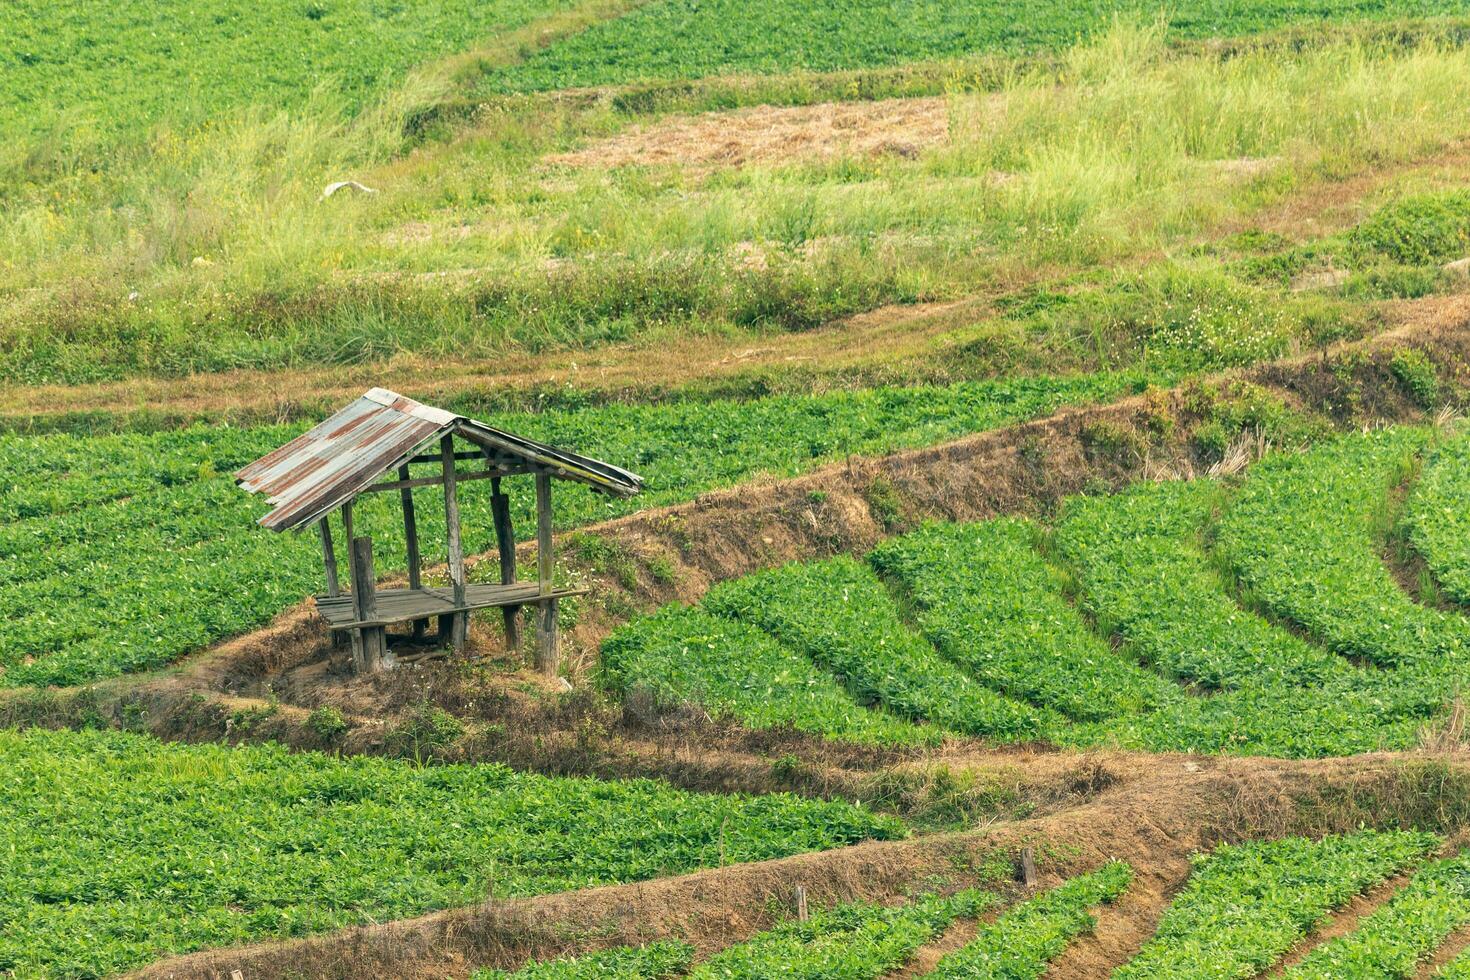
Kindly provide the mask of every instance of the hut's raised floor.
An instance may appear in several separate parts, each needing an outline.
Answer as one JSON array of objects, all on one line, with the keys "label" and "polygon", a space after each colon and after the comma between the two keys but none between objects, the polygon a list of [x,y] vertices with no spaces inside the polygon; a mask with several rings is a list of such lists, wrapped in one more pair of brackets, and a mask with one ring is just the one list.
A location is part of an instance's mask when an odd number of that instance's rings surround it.
[{"label": "hut's raised floor", "polygon": [[322,595],[314,597],[318,610],[333,630],[364,625],[387,625],[484,608],[531,605],[547,600],[585,594],[586,590],[554,590],[547,594],[541,594],[536,583],[515,583],[510,585],[490,584],[473,584],[466,587],[465,603],[457,605],[449,588],[425,588],[416,590],[405,588],[377,590],[374,594],[377,616],[367,623],[358,622],[352,594],[346,593],[333,597]]}]

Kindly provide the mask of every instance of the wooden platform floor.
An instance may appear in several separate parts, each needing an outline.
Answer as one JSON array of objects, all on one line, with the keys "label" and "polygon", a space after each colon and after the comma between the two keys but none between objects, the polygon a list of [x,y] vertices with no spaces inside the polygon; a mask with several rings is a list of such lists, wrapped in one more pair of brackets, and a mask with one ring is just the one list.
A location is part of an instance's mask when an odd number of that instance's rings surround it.
[{"label": "wooden platform floor", "polygon": [[474,584],[467,586],[464,605],[456,605],[449,588],[425,588],[417,590],[405,588],[378,590],[375,594],[377,616],[369,623],[358,623],[352,594],[347,593],[334,597],[319,595],[314,597],[318,610],[333,630],[366,625],[386,625],[483,608],[530,605],[549,598],[557,599],[584,594],[586,590],[554,590],[548,595],[540,595],[537,584],[524,582],[510,585],[488,584]]}]

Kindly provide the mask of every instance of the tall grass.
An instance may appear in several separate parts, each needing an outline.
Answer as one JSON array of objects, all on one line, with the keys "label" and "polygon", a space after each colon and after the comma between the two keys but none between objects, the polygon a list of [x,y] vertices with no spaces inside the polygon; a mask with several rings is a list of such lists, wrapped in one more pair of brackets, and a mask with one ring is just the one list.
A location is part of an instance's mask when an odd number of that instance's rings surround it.
[{"label": "tall grass", "polygon": [[[671,165],[604,170],[545,165],[542,155],[614,131],[630,121],[603,103],[516,97],[481,109],[474,127],[452,140],[406,153],[409,122],[443,93],[422,76],[366,115],[348,118],[320,99],[310,112],[244,114],[184,138],[169,133],[97,170],[54,165],[39,178],[14,165],[0,171],[10,188],[0,208],[0,376],[24,380],[75,380],[149,372],[374,358],[400,351],[483,354],[509,347],[593,343],[635,335],[648,327],[791,329],[887,301],[958,294],[1044,270],[1115,261],[1185,240],[1306,182],[1417,157],[1470,133],[1470,52],[1433,41],[1411,49],[1347,39],[1304,50],[1267,46],[1220,57],[1205,50],[1182,55],[1166,46],[1161,24],[1119,22],[1048,69],[1016,70],[993,92],[949,96],[949,141],[919,154],[761,163],[707,173]],[[383,193],[317,200],[327,180],[355,176]]]}]

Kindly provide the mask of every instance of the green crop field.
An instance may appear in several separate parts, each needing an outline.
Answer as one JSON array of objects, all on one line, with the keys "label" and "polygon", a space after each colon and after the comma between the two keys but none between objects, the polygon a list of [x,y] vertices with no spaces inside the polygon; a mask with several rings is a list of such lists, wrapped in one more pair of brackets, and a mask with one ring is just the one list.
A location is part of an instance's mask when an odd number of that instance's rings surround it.
[{"label": "green crop field", "polygon": [[831,3],[793,0],[748,4],[727,0],[662,0],[608,24],[585,31],[506,71],[496,83],[509,88],[546,89],[700,77],[720,73],[815,71],[890,65],[994,51],[1011,52],[1063,47],[1105,26],[1113,15],[1166,16],[1172,33],[1188,38],[1232,36],[1293,24],[1310,25],[1364,19],[1461,14],[1466,8],[1454,0],[1285,0],[1230,0],[1224,3],[1192,0],[1165,5],[1146,0],[1100,3],[1047,2],[1023,4],[1010,0],[946,3],[931,0],[865,0]]},{"label": "green crop field", "polygon": [[[322,587],[318,543],[309,535],[270,535],[253,526],[261,506],[233,487],[232,472],[302,431],[300,426],[198,428],[97,438],[73,436],[0,436],[0,464],[8,478],[0,493],[0,603],[14,611],[0,623],[0,685],[73,683],[161,666],[196,648],[252,628]],[[751,401],[692,401],[659,406],[608,406],[545,414],[496,415],[493,423],[557,444],[571,445],[639,471],[648,481],[648,492],[631,502],[616,502],[573,488],[561,495],[557,515],[563,526],[575,526],[766,474],[794,474],[843,455],[920,445],[1032,417],[1066,403],[1104,398],[1139,384],[1133,376],[1094,376],[773,397]],[[357,518],[379,541],[375,554],[382,573],[403,569],[401,524],[386,500],[368,500]],[[493,541],[486,484],[465,484],[464,517],[469,551],[482,551]],[[420,490],[426,544],[443,541],[442,511]],[[512,480],[516,526],[526,536],[535,529],[531,499]],[[763,438],[771,430],[787,434],[783,441]]]},{"label": "green crop field", "polygon": [[293,935],[475,902],[489,895],[517,896],[643,879],[722,863],[760,859],[905,833],[899,822],[839,803],[818,803],[785,796],[691,796],[649,781],[610,783],[519,774],[496,765],[421,768],[376,759],[338,759],[277,749],[166,745],[133,734],[0,731],[0,789],[8,818],[0,832],[0,920],[0,970],[32,975],[97,976],[136,965],[167,952]]},{"label": "green crop field", "polygon": [[[1043,542],[1043,529],[1011,518],[975,525],[932,525],[884,544],[869,557],[873,571],[852,560],[793,566],[713,589],[698,610],[663,614],[625,626],[605,647],[606,679],[616,690],[647,689],[665,702],[700,701],[758,727],[786,724],[839,739],[874,737],[855,726],[851,702],[834,714],[832,683],[816,684],[824,672],[858,702],[881,708],[874,719],[905,718],[933,736],[974,733],[1012,742],[1041,738],[1064,744],[1297,756],[1334,755],[1414,745],[1424,727],[1447,713],[1467,674],[1470,627],[1459,615],[1419,606],[1397,588],[1377,552],[1390,489],[1425,448],[1428,431],[1403,428],[1342,438],[1304,453],[1278,455],[1255,466],[1237,491],[1210,480],[1144,486],[1125,493],[1072,500]],[[761,688],[757,663],[746,658],[739,687],[761,692],[748,700],[732,696],[715,641],[708,664],[679,655],[688,637],[744,632],[746,623],[768,635],[746,632],[768,663],[816,673],[803,685]],[[1470,438],[1460,435],[1435,452],[1434,460],[1452,460]],[[898,609],[914,610],[912,628]]]},{"label": "green crop field", "polygon": [[[482,980],[1034,980],[1038,978],[1470,978],[1470,342],[1470,0],[260,0],[0,3],[0,978],[453,976]],[[328,581],[316,532],[272,534],[232,475],[376,386],[641,474],[644,492],[624,500],[558,481],[550,582],[570,595],[522,619],[518,647],[493,608],[477,612],[467,644],[393,630],[394,657],[350,656],[310,603]],[[409,551],[398,494],[376,493],[351,510],[384,585],[401,586]],[[426,587],[449,583],[447,501],[421,459],[409,480]],[[469,583],[499,583],[489,479],[457,488]],[[506,482],[516,541],[538,538],[531,479]]]},{"label": "green crop field", "polygon": [[105,137],[143,134],[152,124],[201,125],[237,110],[297,108],[316,98],[350,113],[399,82],[408,70],[435,57],[451,54],[570,5],[570,0],[515,0],[377,3],[366,0],[325,0],[305,3],[271,0],[246,6],[221,0],[123,0],[66,4],[19,0],[0,11],[0,31],[7,39],[0,51],[0,130],[10,139],[45,135],[47,127],[73,127]]}]

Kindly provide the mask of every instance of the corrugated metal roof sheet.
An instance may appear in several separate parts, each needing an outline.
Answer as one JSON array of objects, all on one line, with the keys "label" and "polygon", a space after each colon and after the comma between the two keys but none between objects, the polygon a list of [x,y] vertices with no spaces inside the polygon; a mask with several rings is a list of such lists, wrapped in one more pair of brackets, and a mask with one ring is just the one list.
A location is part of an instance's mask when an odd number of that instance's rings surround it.
[{"label": "corrugated metal roof sheet", "polygon": [[541,468],[559,478],[577,481],[618,496],[630,496],[641,491],[642,478],[615,466],[501,431],[472,419],[423,404],[386,389],[374,388],[301,436],[236,472],[237,483],[248,492],[265,494],[275,508],[258,522],[272,530],[285,530],[311,523],[404,463],[428,443],[448,432],[481,446],[496,457],[511,457]]}]

